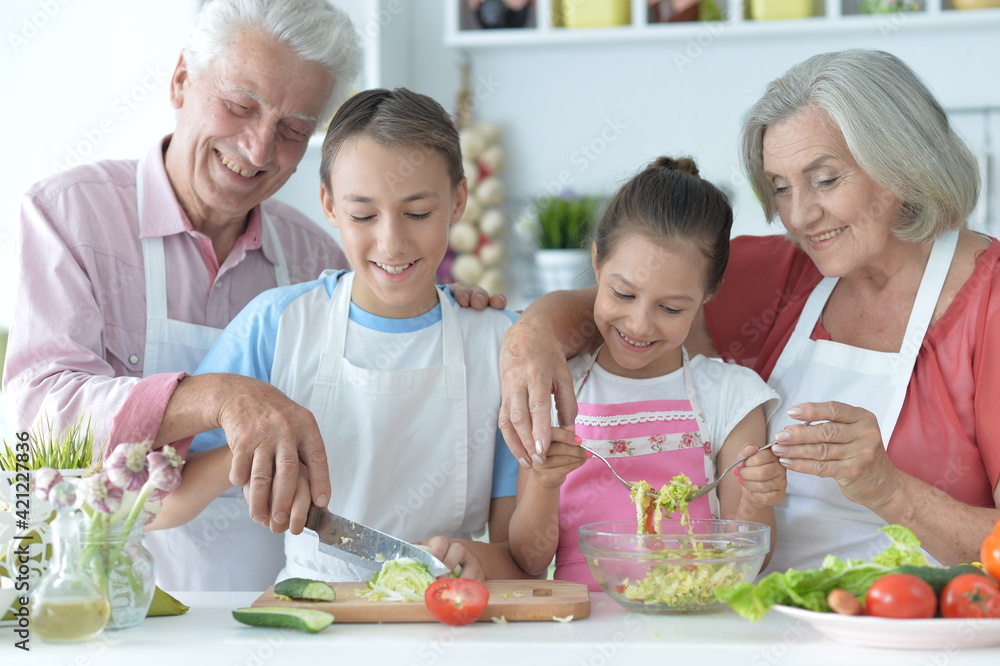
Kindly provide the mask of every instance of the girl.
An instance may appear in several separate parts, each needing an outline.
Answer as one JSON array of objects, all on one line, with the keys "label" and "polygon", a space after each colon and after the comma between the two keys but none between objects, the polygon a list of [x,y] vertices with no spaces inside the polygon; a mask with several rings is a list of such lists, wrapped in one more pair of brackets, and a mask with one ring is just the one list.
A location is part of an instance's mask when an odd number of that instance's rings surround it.
[{"label": "girl", "polygon": [[[579,412],[575,425],[576,440],[610,459],[621,476],[631,481],[647,480],[656,489],[683,472],[698,486],[713,480],[717,466],[724,467],[742,455],[751,455],[736,475],[723,480],[716,491],[690,504],[690,517],[749,520],[775,526],[772,505],[783,499],[785,471],[770,451],[757,452],[765,441],[765,405],[776,403],[777,395],[751,370],[698,356],[690,360],[682,345],[699,310],[718,289],[728,258],[732,211],[727,199],[716,187],[700,178],[693,160],[661,157],[621,188],[610,201],[592,242],[592,259],[599,289],[593,316],[605,343],[592,353],[570,360]],[[519,473],[517,504],[510,528],[511,553],[524,571],[537,576],[556,558],[555,578],[585,583],[598,590],[578,549],[578,527],[589,522],[636,519],[628,492],[598,460],[588,464],[583,448],[554,440],[545,461]]]}]

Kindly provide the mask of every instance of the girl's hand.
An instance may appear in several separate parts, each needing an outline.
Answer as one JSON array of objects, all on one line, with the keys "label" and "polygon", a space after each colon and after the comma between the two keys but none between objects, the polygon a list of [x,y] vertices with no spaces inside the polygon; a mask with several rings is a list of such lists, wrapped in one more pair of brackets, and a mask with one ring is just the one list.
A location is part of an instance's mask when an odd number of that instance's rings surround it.
[{"label": "girl's hand", "polygon": [[866,410],[839,402],[803,403],[789,409],[788,414],[793,418],[809,422],[824,421],[813,425],[792,425],[777,433],[775,437],[777,444],[771,449],[786,469],[836,480],[845,496],[852,501],[874,509],[888,500],[894,492],[895,480],[900,473],[887,456],[876,417]]},{"label": "girl's hand", "polygon": [[734,471],[742,487],[742,500],[757,505],[776,505],[784,498],[786,487],[786,471],[772,452],[773,448],[768,450],[760,451],[753,444],[748,444],[740,451],[740,456],[749,456],[747,460]]},{"label": "girl's hand", "polygon": [[[419,542],[419,545],[426,546],[430,553],[440,560],[452,571],[461,566],[460,577],[473,579],[485,583],[485,574],[481,564],[469,548],[460,540],[453,540],[443,536],[436,536],[427,540]],[[445,574],[441,577],[446,577],[451,574]]]},{"label": "girl's hand", "polygon": [[531,469],[530,473],[538,485],[547,488],[560,488],[569,473],[583,465],[587,459],[587,453],[584,449],[580,448],[578,438],[571,432],[561,427],[552,429],[552,439],[547,456],[542,463],[536,463]]}]

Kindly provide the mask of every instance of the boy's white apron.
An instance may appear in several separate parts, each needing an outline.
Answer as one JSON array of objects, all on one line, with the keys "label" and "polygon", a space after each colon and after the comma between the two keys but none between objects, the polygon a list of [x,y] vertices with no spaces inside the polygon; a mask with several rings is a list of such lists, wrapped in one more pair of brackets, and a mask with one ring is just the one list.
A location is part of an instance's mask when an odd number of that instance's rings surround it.
[{"label": "boy's white apron", "polygon": [[[328,452],[332,490],[329,506],[334,512],[403,539],[415,542],[438,534],[457,536],[474,512],[477,525],[485,522],[489,501],[471,503],[467,511],[469,437],[465,359],[462,336],[455,309],[437,289],[441,307],[444,365],[410,370],[382,370],[357,367],[345,358],[346,341],[354,273],[342,276],[332,296],[324,331],[308,331],[309,335],[323,335],[323,346],[309,408],[316,414]],[[286,565],[279,577],[322,577],[328,580],[365,580],[373,574],[318,552],[315,534],[286,535]],[[380,350],[372,348],[371,355],[377,357]]]},{"label": "boy's white apron", "polygon": [[[251,520],[241,488],[233,488],[211,503],[197,518],[182,526],[145,535],[144,543],[153,556],[157,584],[165,590],[261,590],[271,585],[283,561],[283,538]],[[167,293],[166,268],[162,236],[142,239],[146,288],[147,328],[143,376],[168,372],[194,372],[221,333],[222,329],[169,319],[167,315]],[[287,266],[278,236],[265,213],[261,224],[274,249],[277,260],[275,271],[278,286],[289,285]],[[143,212],[143,176],[141,159],[137,167],[137,209],[141,221]]]},{"label": "boy's white apron", "polygon": [[[768,423],[769,438],[791,423],[800,423],[786,415],[786,409],[803,402],[837,401],[864,408],[877,417],[884,446],[888,445],[903,403],[914,365],[950,267],[959,235],[957,230],[943,234],[934,242],[909,319],[899,353],[873,351],[826,340],[811,340],[810,336],[838,279],[825,277],[811,293],[789,340],[779,358],[768,382],[780,394],[782,407]],[[870,559],[889,543],[876,529],[887,524],[872,511],[847,499],[834,479],[789,471],[786,499],[776,507],[777,543],[767,571],[818,567],[827,553],[843,558]]]}]

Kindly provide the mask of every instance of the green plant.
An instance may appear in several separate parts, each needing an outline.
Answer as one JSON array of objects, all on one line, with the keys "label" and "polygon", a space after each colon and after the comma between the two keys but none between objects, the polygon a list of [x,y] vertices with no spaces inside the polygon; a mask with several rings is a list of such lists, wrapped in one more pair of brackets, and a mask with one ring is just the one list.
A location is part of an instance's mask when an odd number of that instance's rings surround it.
[{"label": "green plant", "polygon": [[602,201],[600,197],[592,196],[578,196],[568,195],[539,197],[533,201],[537,218],[536,236],[540,249],[559,249],[580,248],[584,246],[588,239]]},{"label": "green plant", "polygon": [[921,7],[919,0],[861,0],[859,8],[860,13],[865,14],[879,14],[920,11]]},{"label": "green plant", "polygon": [[58,429],[48,420],[28,433],[27,452],[22,444],[12,445],[5,440],[0,448],[0,471],[11,471],[36,470],[46,466],[58,469],[81,469],[89,467],[94,459],[94,432],[89,419],[79,418],[63,429]]}]

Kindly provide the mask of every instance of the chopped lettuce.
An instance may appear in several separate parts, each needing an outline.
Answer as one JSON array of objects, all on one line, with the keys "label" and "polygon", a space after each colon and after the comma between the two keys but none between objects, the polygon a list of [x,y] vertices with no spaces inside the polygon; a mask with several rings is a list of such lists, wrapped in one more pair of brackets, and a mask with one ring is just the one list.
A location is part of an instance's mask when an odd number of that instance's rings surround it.
[{"label": "chopped lettuce", "polygon": [[371,601],[385,600],[392,601],[423,602],[424,593],[428,586],[436,580],[430,573],[426,565],[409,558],[401,558],[384,562],[381,569],[368,583],[367,590],[360,595]]},{"label": "chopped lettuce", "polygon": [[664,517],[669,519],[674,513],[681,512],[681,525],[687,525],[690,519],[688,509],[690,495],[697,488],[686,475],[681,474],[673,477],[670,482],[662,487],[659,492],[654,494],[651,485],[645,481],[638,481],[632,485],[631,494],[631,501],[636,505],[637,517],[637,534],[646,534],[646,517],[650,510],[654,511],[652,523],[655,533],[661,533],[661,523]]},{"label": "chopped lettuce", "polygon": [[729,605],[745,618],[754,621],[761,619],[774,604],[794,606],[820,612],[827,612],[831,610],[827,602],[827,595],[832,589],[840,588],[862,598],[872,583],[880,577],[903,565],[925,566],[928,562],[920,549],[919,539],[908,529],[898,525],[890,525],[881,529],[893,543],[871,561],[859,560],[841,560],[831,554],[827,556],[819,569],[801,571],[792,569],[767,575],[756,584],[747,583],[716,590],[716,597]]},{"label": "chopped lettuce", "polygon": [[629,600],[645,604],[662,605],[673,607],[697,607],[711,605],[717,601],[713,593],[720,586],[726,587],[742,583],[744,577],[738,570],[727,564],[694,563],[682,565],[659,565],[653,568],[647,576],[632,583],[627,579],[623,581],[624,588],[622,594]]}]

